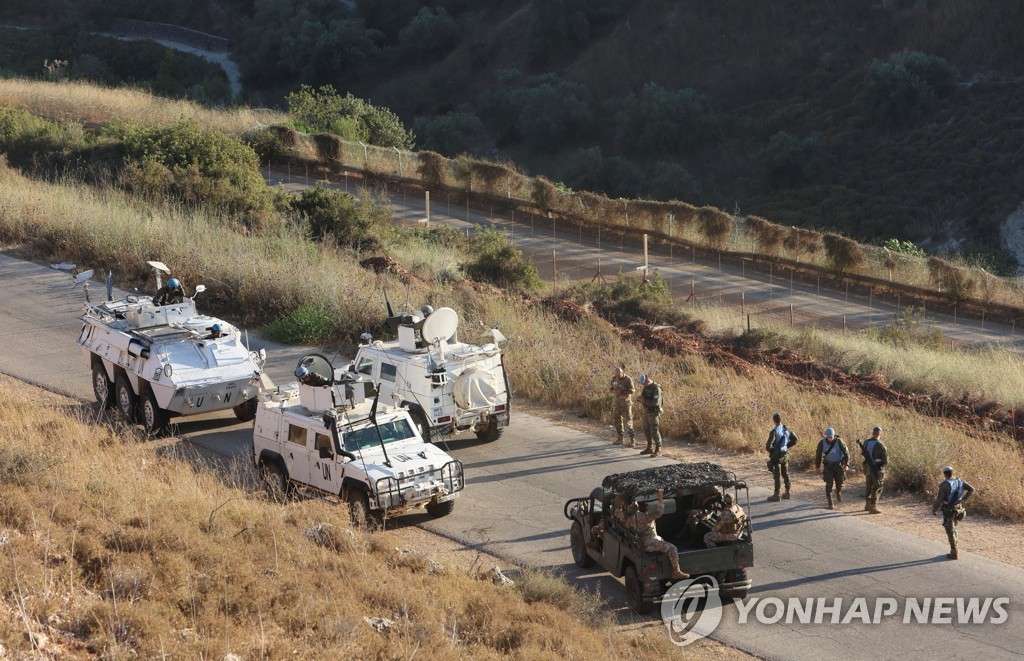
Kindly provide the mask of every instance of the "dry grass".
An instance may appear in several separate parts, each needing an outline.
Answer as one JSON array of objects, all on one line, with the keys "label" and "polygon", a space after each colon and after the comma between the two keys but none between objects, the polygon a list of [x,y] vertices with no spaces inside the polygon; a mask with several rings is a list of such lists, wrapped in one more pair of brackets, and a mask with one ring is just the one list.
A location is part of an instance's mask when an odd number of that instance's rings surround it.
[{"label": "dry grass", "polygon": [[118,119],[146,125],[169,126],[183,118],[194,119],[205,127],[220,130],[231,135],[239,135],[258,126],[285,122],[289,118],[285,114],[270,110],[241,107],[228,110],[215,110],[187,100],[172,100],[156,96],[146,92],[124,88],[104,87],[89,83],[65,81],[59,83],[0,77],[0,105],[22,108],[37,114],[57,119],[90,122],[103,122]]},{"label": "dry grass", "polygon": [[[403,286],[389,278],[383,281],[358,268],[350,256],[285,232],[277,236],[244,236],[227,224],[195,214],[168,214],[133,204],[121,196],[74,185],[52,185],[31,181],[8,169],[0,169],[0,234],[12,241],[44,240],[47,257],[92,265],[142,264],[147,259],[162,258],[189,282],[203,281],[212,288],[231,293],[223,303],[242,321],[268,309],[289,310],[319,300],[333,307],[351,338],[380,320],[381,282],[388,282],[414,304],[427,298],[456,307],[468,322],[498,323],[511,341],[506,346],[516,395],[581,411],[596,417],[609,416],[610,404],[605,394],[610,367],[624,360],[632,373],[648,372],[659,376],[668,396],[662,429],[670,436],[735,450],[760,451],[772,411],[782,410],[794,428],[810,440],[825,426],[836,426],[847,439],[866,436],[872,424],[887,427],[893,451],[892,484],[916,489],[932,483],[936,468],[952,462],[980,489],[976,506],[992,515],[1020,520],[1024,517],[1024,490],[1019,471],[1005,468],[1022,466],[1020,449],[1008,438],[955,426],[898,409],[884,408],[856,397],[823,395],[795,385],[769,369],[741,375],[730,369],[710,366],[698,356],[673,359],[624,343],[608,325],[595,319],[571,324],[541,311],[528,302],[515,303],[499,293],[458,283],[429,289],[426,284]],[[810,442],[798,446],[797,460],[807,461],[811,450]]]},{"label": "dry grass", "polygon": [[[647,652],[670,655],[672,647],[658,626],[645,634],[615,633],[595,597],[546,574],[526,573],[521,587],[504,589],[418,553],[402,553],[402,531],[363,533],[349,529],[345,510],[315,500],[276,504],[248,487],[248,468],[214,472],[138,441],[132,432],[94,424],[92,407],[69,405],[40,390],[27,398],[24,385],[0,377],[0,468],[18,465],[21,482],[0,481],[0,643],[16,658],[32,654],[28,633],[48,639],[42,651],[54,658],[223,658],[230,653],[245,658],[537,658],[642,658]],[[363,617],[385,617],[394,623],[389,632],[376,632]]]}]

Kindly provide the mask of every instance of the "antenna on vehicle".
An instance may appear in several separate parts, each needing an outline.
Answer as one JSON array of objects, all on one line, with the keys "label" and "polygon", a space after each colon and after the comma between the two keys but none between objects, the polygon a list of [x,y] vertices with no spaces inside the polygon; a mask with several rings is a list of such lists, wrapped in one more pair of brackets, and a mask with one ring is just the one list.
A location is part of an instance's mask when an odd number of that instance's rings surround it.
[{"label": "antenna on vehicle", "polygon": [[112,271],[108,270],[108,275],[106,279],[106,284],[107,298],[108,302],[113,301],[113,288]]},{"label": "antenna on vehicle", "polygon": [[376,414],[379,397],[379,388],[378,391],[374,398],[370,413],[369,419],[373,425],[378,437],[384,456],[384,465],[390,468],[392,465],[386,451],[385,443],[381,434],[379,426],[376,419]]},{"label": "antenna on vehicle", "polygon": [[454,335],[458,327],[458,315],[452,308],[444,307],[433,312],[423,321],[422,332],[422,338],[424,342],[438,347],[439,355],[439,365],[444,363],[444,352],[448,339]]}]

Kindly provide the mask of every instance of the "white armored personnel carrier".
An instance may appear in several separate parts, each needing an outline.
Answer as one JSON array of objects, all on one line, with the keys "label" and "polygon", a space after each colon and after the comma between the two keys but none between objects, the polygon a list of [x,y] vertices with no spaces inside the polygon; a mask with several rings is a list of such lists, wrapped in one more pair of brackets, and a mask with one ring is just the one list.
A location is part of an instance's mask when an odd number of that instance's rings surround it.
[{"label": "white armored personnel carrier", "polygon": [[305,373],[301,381],[270,389],[261,396],[253,433],[253,455],[257,466],[268,480],[273,493],[284,496],[294,491],[337,498],[348,503],[354,523],[361,525],[422,507],[433,516],[445,516],[454,510],[454,500],[464,486],[462,464],[434,445],[423,442],[407,410],[378,404],[377,397],[367,400],[367,392],[374,394],[374,384],[347,371],[333,369],[328,359],[318,354],[310,354],[299,362]]},{"label": "white armored personnel carrier", "polygon": [[[83,325],[78,342],[90,359],[94,394],[103,407],[116,405],[123,417],[132,422],[142,422],[148,432],[157,432],[165,428],[171,417],[231,409],[239,420],[248,421],[255,417],[258,395],[264,384],[262,374],[265,352],[251,352],[243,342],[240,330],[226,321],[197,313],[193,298],[184,297],[180,303],[155,305],[151,296],[131,296],[98,304],[88,302],[88,293],[82,320]],[[108,298],[112,298],[112,288],[108,280]],[[199,284],[195,293],[201,293],[206,288]],[[158,262],[150,262],[156,267],[167,268]]]},{"label": "white armored personnel carrier", "polygon": [[349,370],[368,377],[379,387],[381,399],[408,408],[422,435],[428,441],[441,434],[472,430],[480,440],[488,442],[496,440],[510,420],[511,393],[499,343],[506,338],[496,329],[491,329],[492,342],[482,345],[460,342],[457,335],[459,323],[458,314],[450,308],[431,309],[425,305],[421,315],[389,315],[388,325],[397,328],[397,341],[379,341],[365,334]]}]

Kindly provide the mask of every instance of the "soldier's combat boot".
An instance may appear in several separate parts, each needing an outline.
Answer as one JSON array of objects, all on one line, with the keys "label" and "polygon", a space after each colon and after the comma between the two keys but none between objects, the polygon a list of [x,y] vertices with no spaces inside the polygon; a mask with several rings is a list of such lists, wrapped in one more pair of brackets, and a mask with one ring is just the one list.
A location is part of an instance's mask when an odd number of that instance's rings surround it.
[{"label": "soldier's combat boot", "polygon": [[790,492],[790,488],[787,488],[782,495],[781,498],[787,500],[791,498]]},{"label": "soldier's combat boot", "polygon": [[779,502],[781,499],[778,491],[776,491],[773,495],[767,498],[768,503],[769,502]]},{"label": "soldier's combat boot", "polygon": [[654,451],[653,445],[649,443],[645,449],[640,452],[641,455],[648,455],[653,453]]},{"label": "soldier's combat boot", "polygon": [[673,558],[671,553],[669,555],[669,559],[672,566],[672,573],[671,578],[680,580],[685,579],[690,577],[690,575],[682,571],[678,563],[678,557]]},{"label": "soldier's combat boot", "polygon": [[843,501],[841,493],[841,491],[837,490],[836,489],[835,496],[836,500],[838,503],[842,503]]},{"label": "soldier's combat boot", "polygon": [[660,455],[661,453],[661,445],[656,445],[651,453],[651,457],[656,457]]},{"label": "soldier's combat boot", "polygon": [[634,449],[638,447],[636,441],[635,436],[631,434],[630,437],[630,441],[629,446]]},{"label": "soldier's combat boot", "polygon": [[831,494],[827,494],[827,504],[826,509],[833,510],[834,508],[833,500],[832,499]]},{"label": "soldier's combat boot", "polygon": [[952,560],[957,560],[958,558],[958,552],[956,548],[953,548],[950,553],[947,554],[947,558],[948,558]]},{"label": "soldier's combat boot", "polygon": [[613,445],[624,445],[624,438],[620,436],[613,443]]}]

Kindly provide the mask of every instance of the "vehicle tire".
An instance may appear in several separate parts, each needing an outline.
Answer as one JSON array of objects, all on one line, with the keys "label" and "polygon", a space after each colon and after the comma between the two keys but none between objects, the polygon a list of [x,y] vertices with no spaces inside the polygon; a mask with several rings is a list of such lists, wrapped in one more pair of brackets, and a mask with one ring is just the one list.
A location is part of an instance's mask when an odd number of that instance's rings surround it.
[{"label": "vehicle tire", "polygon": [[105,369],[100,361],[93,363],[92,374],[92,379],[94,394],[101,408],[108,408],[113,406],[115,399],[113,395],[114,389],[114,385],[107,376]]},{"label": "vehicle tire", "polygon": [[502,434],[503,430],[498,424],[497,419],[491,418],[488,425],[485,429],[475,432],[478,440],[488,443],[498,440]]},{"label": "vehicle tire", "polygon": [[649,613],[653,605],[652,601],[643,598],[643,585],[638,576],[635,567],[631,565],[625,569],[625,584],[627,595],[628,605],[639,614],[645,614]]},{"label": "vehicle tire", "polygon": [[147,433],[152,434],[159,434],[166,430],[169,423],[170,417],[167,412],[159,406],[152,391],[147,391],[143,397],[141,402],[140,413],[141,420]]},{"label": "vehicle tire", "polygon": [[411,410],[410,414],[419,433],[425,443],[431,443],[431,431],[430,426],[424,413],[418,410]]},{"label": "vehicle tire", "polygon": [[450,500],[445,502],[439,503],[432,501],[426,505],[427,512],[432,516],[437,518],[449,515],[454,511],[455,505],[455,500]]},{"label": "vehicle tire", "polygon": [[[724,577],[724,583],[744,583],[749,580],[746,569],[738,569],[734,570],[729,570]],[[744,588],[723,589],[719,592],[722,599],[742,599],[746,598],[749,587],[742,587]]]},{"label": "vehicle tire", "polygon": [[288,500],[290,495],[290,483],[285,468],[279,463],[275,461],[261,463],[262,474],[267,487],[268,494],[271,499],[276,502],[284,502]]},{"label": "vehicle tire", "polygon": [[370,528],[374,526],[378,518],[374,516],[370,508],[368,496],[366,492],[354,487],[349,487],[346,499],[348,503],[351,521],[354,526],[361,529]]},{"label": "vehicle tire", "polygon": [[116,378],[114,391],[116,403],[118,410],[124,419],[131,423],[137,422],[139,405],[138,396],[134,393],[126,376],[122,374]]},{"label": "vehicle tire", "polygon": [[573,522],[570,532],[570,545],[574,561],[579,568],[587,568],[594,565],[594,560],[587,551],[583,527],[579,520]]},{"label": "vehicle tire", "polygon": [[253,398],[235,406],[232,410],[237,419],[243,422],[248,422],[254,420],[257,411],[258,403],[258,396],[257,398]]}]

